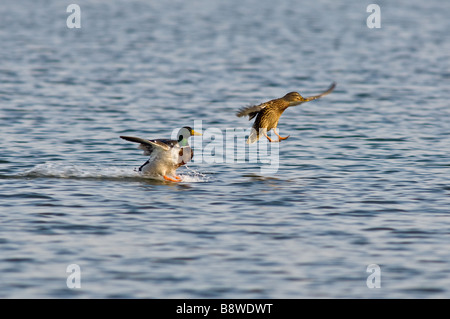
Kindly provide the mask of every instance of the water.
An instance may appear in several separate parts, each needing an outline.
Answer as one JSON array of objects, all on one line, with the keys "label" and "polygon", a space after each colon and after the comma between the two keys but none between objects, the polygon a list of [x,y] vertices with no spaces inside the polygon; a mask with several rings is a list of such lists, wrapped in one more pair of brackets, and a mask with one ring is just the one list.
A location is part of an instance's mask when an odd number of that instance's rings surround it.
[{"label": "water", "polygon": [[[66,5],[58,1],[4,1],[0,8],[0,221],[0,298],[450,298],[450,135],[449,82],[450,76],[449,3],[440,1],[381,1],[381,29],[369,29],[366,24],[368,2],[352,1],[216,1],[77,1],[81,9],[81,30],[66,27]],[[320,100],[287,110],[280,120],[279,133],[292,136],[279,144],[279,169],[272,174],[261,174],[262,162],[195,162],[179,170],[185,181],[178,184],[145,179],[133,170],[147,160],[133,144],[119,139],[119,134],[167,139],[177,127],[201,123],[203,130],[247,129],[252,123],[233,114],[240,107],[282,96],[292,90],[308,96],[325,90],[332,81],[337,81],[336,91]],[[68,289],[66,266],[73,264],[81,266],[81,288]],[[367,288],[369,264],[380,265],[382,288]],[[197,155],[203,152],[197,136],[192,141]]]}]

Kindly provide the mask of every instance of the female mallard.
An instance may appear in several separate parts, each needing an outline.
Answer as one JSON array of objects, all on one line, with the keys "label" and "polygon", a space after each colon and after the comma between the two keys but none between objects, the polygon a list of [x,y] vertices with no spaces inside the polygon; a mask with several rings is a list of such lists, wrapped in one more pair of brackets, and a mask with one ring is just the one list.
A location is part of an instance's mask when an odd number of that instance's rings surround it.
[{"label": "female mallard", "polygon": [[193,151],[189,145],[188,140],[190,136],[203,134],[195,132],[191,127],[186,126],[180,129],[178,133],[178,140],[160,139],[149,140],[136,137],[124,136],[119,136],[123,139],[133,142],[140,143],[139,148],[144,150],[144,155],[149,155],[150,157],[143,165],[139,167],[139,171],[146,175],[155,176],[161,176],[166,180],[175,182],[179,182],[183,179],[176,175],[176,169],[190,161],[193,156]]},{"label": "female mallard", "polygon": [[[247,116],[248,114],[250,120],[256,116],[256,118],[250,135],[247,141],[247,144],[251,144],[257,141],[260,137],[261,132],[270,142],[279,142],[288,138],[290,136],[282,137],[276,132],[277,125],[281,115],[288,107],[297,105],[317,99],[328,94],[334,90],[336,84],[332,83],[328,90],[318,95],[304,98],[297,92],[293,92],[287,93],[284,97],[272,100],[255,106],[251,106],[240,109],[236,114],[238,117]],[[275,141],[270,138],[267,134],[272,128],[279,139]]]}]

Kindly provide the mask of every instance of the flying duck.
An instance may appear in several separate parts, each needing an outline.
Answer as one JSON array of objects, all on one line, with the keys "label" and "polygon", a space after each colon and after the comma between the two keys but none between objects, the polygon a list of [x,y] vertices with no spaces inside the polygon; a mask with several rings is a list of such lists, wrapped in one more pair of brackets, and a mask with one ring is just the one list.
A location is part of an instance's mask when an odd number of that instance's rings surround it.
[{"label": "flying duck", "polygon": [[[330,93],[334,90],[336,83],[332,83],[332,85],[324,92],[318,95],[304,98],[297,92],[291,92],[280,98],[268,101],[258,105],[246,107],[239,110],[236,114],[238,117],[249,116],[249,120],[253,119],[256,115],[256,119],[253,125],[251,133],[247,140],[247,144],[251,144],[259,140],[261,132],[270,142],[279,142],[286,139],[290,136],[282,137],[278,134],[276,130],[280,117],[288,107],[294,106],[317,99]],[[272,140],[266,133],[273,129],[279,140]]]}]

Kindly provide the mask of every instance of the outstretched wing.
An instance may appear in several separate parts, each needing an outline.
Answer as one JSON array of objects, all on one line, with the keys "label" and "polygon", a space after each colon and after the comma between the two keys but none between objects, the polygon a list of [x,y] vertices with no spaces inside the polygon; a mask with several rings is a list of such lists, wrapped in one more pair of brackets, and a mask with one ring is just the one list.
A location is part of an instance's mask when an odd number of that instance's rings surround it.
[{"label": "outstretched wing", "polygon": [[240,109],[236,114],[237,117],[249,116],[249,120],[250,120],[256,116],[260,111],[269,105],[272,101],[268,101],[270,102],[267,102],[257,105],[245,107]]},{"label": "outstretched wing", "polygon": [[324,96],[332,92],[336,86],[336,84],[334,81],[329,88],[324,92],[318,95],[313,96],[305,98],[305,101],[303,102],[306,102],[314,100]]},{"label": "outstretched wing", "polygon": [[165,140],[149,140],[136,137],[126,136],[120,136],[122,139],[140,144],[139,147],[140,149],[144,150],[144,155],[150,155],[154,150],[158,150],[167,151],[173,146],[166,142],[175,142],[177,141]]}]

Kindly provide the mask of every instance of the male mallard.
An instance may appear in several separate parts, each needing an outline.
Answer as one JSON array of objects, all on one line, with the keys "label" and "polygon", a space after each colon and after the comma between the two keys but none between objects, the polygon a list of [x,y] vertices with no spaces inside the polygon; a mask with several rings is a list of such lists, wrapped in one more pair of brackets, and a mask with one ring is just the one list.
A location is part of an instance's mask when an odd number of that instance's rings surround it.
[{"label": "male mallard", "polygon": [[[257,141],[260,137],[260,132],[271,142],[279,142],[288,138],[290,136],[282,137],[276,132],[277,125],[281,115],[288,107],[297,105],[317,99],[328,94],[334,90],[336,84],[332,83],[328,90],[318,95],[304,98],[297,92],[293,92],[287,93],[284,97],[272,100],[255,106],[251,106],[240,109],[236,114],[238,117],[247,116],[248,114],[250,120],[256,116],[256,118],[250,135],[247,141],[247,144],[251,144]],[[279,139],[275,141],[270,138],[267,134],[272,128]]]},{"label": "male mallard", "polygon": [[160,139],[149,140],[136,137],[124,136],[119,136],[123,139],[133,142],[140,143],[139,148],[144,150],[144,155],[149,155],[150,157],[143,165],[139,167],[139,171],[146,175],[157,176],[161,176],[166,180],[175,182],[179,182],[183,179],[176,175],[176,169],[190,161],[193,156],[193,151],[189,145],[188,140],[191,135],[202,135],[201,133],[197,133],[190,127],[187,126],[180,129],[178,133],[178,140]]}]

